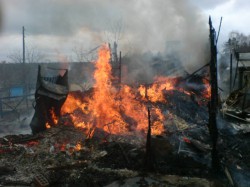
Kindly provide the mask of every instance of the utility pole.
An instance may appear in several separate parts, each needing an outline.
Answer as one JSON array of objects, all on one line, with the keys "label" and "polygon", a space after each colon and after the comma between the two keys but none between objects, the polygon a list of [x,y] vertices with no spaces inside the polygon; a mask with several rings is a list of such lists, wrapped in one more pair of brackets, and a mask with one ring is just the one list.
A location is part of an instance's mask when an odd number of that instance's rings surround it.
[{"label": "utility pole", "polygon": [[25,63],[25,29],[23,25],[22,29],[23,39],[23,63]]},{"label": "utility pole", "polygon": [[25,29],[23,25],[22,29],[23,45],[23,77],[24,85],[23,89],[24,87],[24,92],[25,96],[24,96],[26,99],[25,98],[26,102],[26,108],[28,108],[28,99],[26,95],[28,94],[28,86],[26,81],[27,81],[26,69],[25,62]]}]

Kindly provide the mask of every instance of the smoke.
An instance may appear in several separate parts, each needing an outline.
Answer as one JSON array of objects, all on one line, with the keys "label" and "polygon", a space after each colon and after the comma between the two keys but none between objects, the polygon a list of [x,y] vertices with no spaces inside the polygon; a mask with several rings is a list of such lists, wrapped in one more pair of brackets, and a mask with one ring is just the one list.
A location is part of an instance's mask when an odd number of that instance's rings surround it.
[{"label": "smoke", "polygon": [[[208,35],[207,19],[197,7],[193,5],[191,0],[143,0],[139,1],[133,0],[129,1],[117,0],[108,0],[104,1],[96,0],[76,0],[72,2],[71,0],[39,0],[35,1],[29,0],[15,0],[6,2],[6,6],[4,30],[9,33],[17,33],[24,24],[30,35],[39,37],[44,36],[57,38],[57,40],[49,40],[58,43],[58,49],[64,45],[64,51],[72,49],[75,41],[84,43],[88,49],[92,48],[104,42],[112,42],[115,40],[118,42],[119,48],[123,53],[143,53],[149,51],[155,53],[159,52],[166,53],[167,41],[177,41],[181,43],[180,57],[184,67],[191,71],[206,63],[206,58]],[[55,43],[51,44],[48,39],[36,41],[34,38],[35,43],[42,46],[45,50],[45,46],[56,45]]]},{"label": "smoke", "polygon": [[[201,12],[197,9],[188,1],[155,0],[157,1],[139,1],[133,5],[131,4],[127,6],[134,8],[129,11],[128,19],[130,21],[126,23],[126,32],[130,42],[126,46],[132,45],[132,52],[144,52],[148,51],[157,52],[159,51],[166,54],[170,54],[170,51],[177,50],[179,60],[184,68],[188,71],[191,72],[206,63],[207,63],[209,51],[208,42],[208,33],[207,18],[203,16]],[[170,40],[172,43],[178,43],[178,46],[168,45]]]},{"label": "smoke", "polygon": [[2,3],[0,1],[0,34],[2,31],[2,19],[3,21],[2,12]]},{"label": "smoke", "polygon": [[[92,49],[104,42],[117,42],[119,48],[126,57],[130,57],[130,61],[128,69],[130,81],[135,81],[150,82],[158,71],[168,71],[170,66],[174,69],[182,68],[191,72],[197,69],[206,63],[209,52],[208,41],[208,20],[198,8],[192,4],[192,0],[132,0],[128,1],[120,0],[38,0],[17,0],[7,1],[0,1],[4,7],[0,13],[0,21],[2,19],[2,30],[5,38],[0,38],[0,43],[6,42],[0,47],[1,57],[4,50],[8,49],[7,53],[19,44],[21,45],[21,28],[25,25],[26,32],[25,38],[28,44],[33,44],[50,57],[52,61],[67,61],[68,54],[71,53],[76,42],[84,45],[83,49]],[[156,70],[154,62],[156,57],[165,64]]]},{"label": "smoke", "polygon": [[191,0],[191,2],[196,4],[196,6],[201,7],[206,7],[204,8],[209,9],[216,8],[217,6],[221,6],[220,5],[228,2],[232,0],[219,0],[221,1],[215,0],[203,0],[201,1]]}]

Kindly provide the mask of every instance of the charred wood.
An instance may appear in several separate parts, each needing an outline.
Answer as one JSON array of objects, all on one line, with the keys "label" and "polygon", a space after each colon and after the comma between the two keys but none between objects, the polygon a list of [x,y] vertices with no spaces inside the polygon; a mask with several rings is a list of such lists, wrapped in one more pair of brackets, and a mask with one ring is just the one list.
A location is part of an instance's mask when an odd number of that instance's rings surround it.
[{"label": "charred wood", "polygon": [[152,171],[153,169],[153,160],[152,156],[151,143],[151,118],[150,109],[148,106],[148,130],[147,134],[146,147],[146,154],[145,165],[147,170]]},{"label": "charred wood", "polygon": [[217,116],[218,96],[218,91],[217,72],[217,51],[216,38],[216,34],[215,29],[214,29],[212,24],[211,17],[209,17],[210,37],[210,49],[211,54],[210,59],[211,57],[210,66],[210,74],[211,94],[211,98],[209,104],[209,129],[212,141],[212,167],[214,171],[218,171],[219,165],[219,161],[217,147],[218,134],[217,123]]}]

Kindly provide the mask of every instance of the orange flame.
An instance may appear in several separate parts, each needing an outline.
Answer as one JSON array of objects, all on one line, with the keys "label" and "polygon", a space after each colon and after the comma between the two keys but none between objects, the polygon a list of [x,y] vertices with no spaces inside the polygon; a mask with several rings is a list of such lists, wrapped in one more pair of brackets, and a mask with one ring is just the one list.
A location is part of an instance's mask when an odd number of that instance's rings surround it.
[{"label": "orange flame", "polygon": [[211,86],[208,79],[204,78],[202,80],[205,86],[205,89],[202,94],[206,99],[210,99],[211,95]]},{"label": "orange flame", "polygon": [[143,99],[144,100],[148,100],[155,103],[157,102],[161,102],[165,103],[167,102],[164,95],[164,91],[167,90],[174,90],[175,88],[176,79],[173,78],[173,79],[166,77],[156,77],[154,83],[150,85],[146,86],[142,85],[138,88],[138,90]]},{"label": "orange flame", "polygon": [[58,116],[56,116],[55,111],[54,107],[53,109],[52,107],[49,111],[50,115],[50,117],[46,123],[45,124],[46,129],[52,128],[50,127],[57,124],[58,124]]},{"label": "orange flame", "polygon": [[52,120],[55,125],[58,123],[58,118],[55,113],[54,108],[53,108],[49,110],[51,111],[50,112]]},{"label": "orange flame", "polygon": [[51,128],[51,126],[47,121],[45,125],[46,126],[46,130],[47,129]]},{"label": "orange flame", "polygon": [[110,63],[110,52],[108,46],[102,46],[98,53],[99,57],[95,64],[96,70],[94,73],[94,78],[96,82],[94,87],[94,91],[93,98],[89,102],[89,109],[92,113],[93,118],[93,125],[97,127],[102,128],[106,131],[112,133],[119,133],[124,131],[126,124],[123,122],[119,112],[119,104],[116,100],[116,94],[117,92],[115,88],[112,84],[113,77],[112,76],[112,69]]},{"label": "orange flame", "polygon": [[75,146],[74,150],[76,151],[80,151],[82,148],[81,144],[78,142]]},{"label": "orange flame", "polygon": [[[156,79],[162,82],[151,86],[147,90],[147,96],[146,95],[144,86],[140,86],[138,90],[125,85],[124,85],[119,89],[112,84],[113,79],[112,72],[112,68],[110,62],[110,49],[106,46],[102,46],[99,50],[98,55],[99,57],[95,63],[95,69],[94,75],[95,83],[93,92],[87,96],[85,95],[80,98],[76,97],[72,94],[69,94],[61,110],[61,114],[69,114],[72,122],[75,127],[84,129],[89,139],[92,137],[96,127],[101,128],[105,131],[112,134],[120,134],[127,133],[130,131],[141,131],[145,133],[147,132],[148,125],[147,106],[141,101],[136,99],[136,96],[139,92],[144,101],[148,97],[151,102],[166,102],[163,92],[165,90],[169,90],[174,89],[174,85],[175,81],[172,79],[160,77]],[[152,134],[160,134],[164,132],[165,128],[163,123],[164,117],[160,109],[152,109],[153,118],[152,125]]]}]

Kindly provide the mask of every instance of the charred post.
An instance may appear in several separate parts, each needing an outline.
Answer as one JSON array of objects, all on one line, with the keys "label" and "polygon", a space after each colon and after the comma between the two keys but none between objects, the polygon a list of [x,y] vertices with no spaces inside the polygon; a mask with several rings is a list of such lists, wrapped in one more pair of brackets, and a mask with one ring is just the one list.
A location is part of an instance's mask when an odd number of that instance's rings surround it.
[{"label": "charred post", "polygon": [[209,131],[211,136],[212,142],[212,168],[216,171],[219,167],[219,161],[217,149],[217,145],[218,133],[216,117],[217,117],[218,96],[218,91],[217,72],[217,53],[216,36],[216,32],[212,25],[211,17],[209,17],[210,37],[210,47],[211,53],[210,70],[210,74],[211,94],[211,98],[209,104]]},{"label": "charred post", "polygon": [[244,113],[246,100],[248,91],[248,79],[246,75],[244,78],[245,79],[245,83],[244,87],[245,87],[243,99],[242,104],[242,113]]},{"label": "charred post", "polygon": [[119,57],[119,84],[121,88],[121,72],[122,74],[121,69],[121,62],[122,64],[121,59],[122,61],[121,56],[121,52],[120,50]]},{"label": "charred post", "polygon": [[229,93],[233,92],[232,91],[232,63],[233,55],[231,50],[230,57],[230,84],[229,82],[230,86],[229,90],[230,92]]},{"label": "charred post", "polygon": [[147,169],[147,170],[152,171],[153,167],[152,153],[151,150],[151,118],[150,109],[148,106],[148,130],[147,134],[146,147],[146,159],[145,163],[146,161],[145,165]]}]

